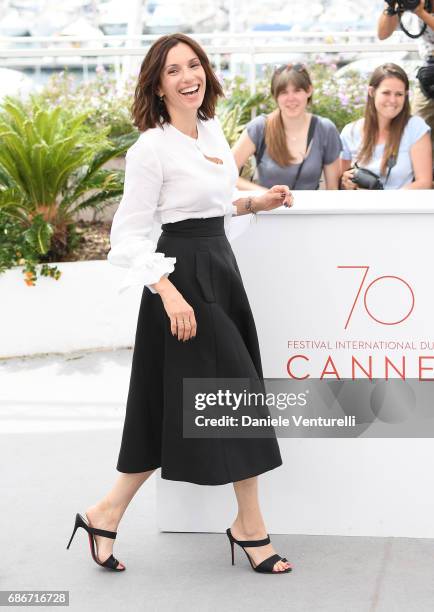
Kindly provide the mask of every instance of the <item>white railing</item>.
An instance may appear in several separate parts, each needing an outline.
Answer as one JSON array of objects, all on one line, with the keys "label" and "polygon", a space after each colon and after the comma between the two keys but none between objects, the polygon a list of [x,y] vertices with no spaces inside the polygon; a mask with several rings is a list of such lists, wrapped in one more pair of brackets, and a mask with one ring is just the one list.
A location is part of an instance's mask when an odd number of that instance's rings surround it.
[{"label": "white railing", "polygon": [[[242,41],[246,39],[262,38],[271,39],[315,39],[346,38],[361,39],[366,38],[377,39],[376,30],[349,31],[335,30],[337,31],[319,32],[312,31],[306,32],[282,31],[252,31],[239,33],[231,32],[196,33],[188,35],[197,40],[202,41],[217,39],[230,39]],[[151,42],[158,39],[161,35],[153,34],[146,35],[113,35],[91,36],[34,36],[30,37],[26,36],[0,36],[0,43],[26,43],[47,42],[53,44],[66,41],[81,42],[103,41],[107,44],[114,42],[126,42],[133,41]]]},{"label": "white railing", "polygon": [[[246,33],[234,33],[228,32],[191,34],[192,37],[202,44],[219,71],[223,61],[229,59],[230,64],[234,67],[234,57],[242,58],[247,69],[251,90],[255,90],[256,66],[260,63],[267,63],[266,57],[295,54],[332,54],[345,56],[349,61],[361,55],[380,54],[387,58],[390,53],[409,53],[417,51],[417,43],[408,38],[401,40],[396,33],[387,41],[378,42],[375,31],[289,32],[261,32],[253,31]],[[56,37],[0,37],[0,66],[13,68],[34,67],[38,70],[45,68],[58,68],[64,66],[72,66],[82,69],[84,80],[89,79],[89,68],[109,64],[113,66],[116,77],[122,82],[126,76],[137,69],[139,61],[159,35],[116,35],[96,37],[60,36]],[[38,47],[28,47],[37,43]]]}]

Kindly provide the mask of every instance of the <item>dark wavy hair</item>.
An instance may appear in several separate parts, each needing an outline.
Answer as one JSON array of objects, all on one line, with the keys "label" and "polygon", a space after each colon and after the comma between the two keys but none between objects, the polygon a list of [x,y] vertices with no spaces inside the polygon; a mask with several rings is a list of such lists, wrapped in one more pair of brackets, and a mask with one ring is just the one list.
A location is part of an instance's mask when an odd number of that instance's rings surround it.
[{"label": "dark wavy hair", "polygon": [[200,119],[207,120],[214,117],[216,104],[219,96],[223,96],[223,90],[213,70],[209,60],[205,52],[199,44],[191,38],[181,33],[176,33],[168,35],[164,35],[154,42],[148,51],[142,62],[135,90],[134,99],[131,109],[134,126],[142,132],[148,129],[158,126],[162,127],[164,123],[170,123],[170,117],[165,105],[159,98],[157,91],[160,85],[161,74],[166,62],[167,56],[170,50],[181,42],[188,45],[198,57],[206,75],[206,88],[203,101],[197,112]]}]

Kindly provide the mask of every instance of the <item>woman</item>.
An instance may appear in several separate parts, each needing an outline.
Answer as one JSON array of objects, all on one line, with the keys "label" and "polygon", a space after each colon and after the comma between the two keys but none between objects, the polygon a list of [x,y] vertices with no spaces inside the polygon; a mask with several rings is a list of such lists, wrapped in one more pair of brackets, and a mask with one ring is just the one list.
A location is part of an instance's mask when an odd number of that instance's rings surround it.
[{"label": "woman", "polygon": [[[323,172],[327,189],[337,189],[340,173],[339,154],[342,147],[336,126],[329,119],[308,113],[308,104],[312,101],[313,87],[308,71],[302,64],[288,64],[276,69],[272,77],[271,84],[271,92],[277,104],[277,108],[268,116],[260,115],[247,124],[246,129],[232,149],[239,170],[243,167],[251,155],[255,155],[258,181],[263,190],[277,183],[286,184],[290,189],[311,190],[317,189]],[[241,189],[258,189],[258,185],[240,177],[237,186]],[[311,127],[311,143],[307,141]]]},{"label": "woman", "polygon": [[401,67],[393,63],[385,63],[374,70],[369,82],[367,99],[363,118],[346,125],[342,130],[341,137],[343,148],[341,155],[341,186],[345,189],[356,189],[360,188],[353,180],[356,162],[358,167],[367,169],[377,175],[384,189],[430,189],[432,181],[432,157],[430,135],[430,127],[420,116],[410,116],[409,91],[409,81],[406,73]]},{"label": "woman", "polygon": [[[160,466],[162,478],[211,485],[233,482],[238,504],[238,515],[227,533],[232,550],[235,542],[245,547],[253,570],[270,573],[290,572],[290,564],[275,553],[268,537],[257,499],[257,475],[283,464],[276,437],[253,439],[193,439],[183,437],[182,378],[231,377],[262,378],[261,363],[255,326],[234,255],[225,234],[224,223],[234,213],[240,215],[292,204],[292,196],[286,186],[276,186],[257,198],[242,198],[231,202],[238,173],[229,146],[214,115],[216,102],[222,91],[205,53],[195,41],[180,33],[162,37],[153,44],[142,63],[133,104],[134,123],[142,133],[127,153],[124,194],[112,224],[109,262],[130,267],[123,288],[131,284],[144,285],[138,318],[126,415],[117,467],[121,473],[112,490],[100,501],[86,510],[85,517],[77,513],[73,534],[79,526],[88,532],[94,561],[118,572],[126,568],[112,554],[113,541],[120,520],[133,496],[145,480]],[[149,237],[155,213],[163,225],[156,252]]]}]

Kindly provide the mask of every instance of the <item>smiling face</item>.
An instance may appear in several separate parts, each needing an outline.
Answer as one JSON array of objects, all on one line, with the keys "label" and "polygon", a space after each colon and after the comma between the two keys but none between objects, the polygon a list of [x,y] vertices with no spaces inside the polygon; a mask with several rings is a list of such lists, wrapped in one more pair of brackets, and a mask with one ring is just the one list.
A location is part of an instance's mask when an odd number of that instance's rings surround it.
[{"label": "smiling face", "polygon": [[294,83],[288,82],[285,88],[281,89],[276,99],[278,105],[282,113],[289,118],[294,118],[302,115],[306,110],[309,98],[312,94],[312,87],[308,87],[307,91],[303,88],[298,86]]},{"label": "smiling face", "polygon": [[373,97],[374,105],[378,115],[390,121],[396,117],[402,110],[404,106],[407,93],[404,82],[396,77],[388,77],[383,79],[375,90],[371,85],[368,90],[369,96]]},{"label": "smiling face", "polygon": [[191,47],[184,43],[178,43],[168,52],[165,64],[161,72],[158,95],[163,95],[165,104],[168,112],[171,117],[175,114],[180,113],[184,114],[194,112],[195,114],[202,104],[205,95],[206,85],[206,74],[199,59]]}]

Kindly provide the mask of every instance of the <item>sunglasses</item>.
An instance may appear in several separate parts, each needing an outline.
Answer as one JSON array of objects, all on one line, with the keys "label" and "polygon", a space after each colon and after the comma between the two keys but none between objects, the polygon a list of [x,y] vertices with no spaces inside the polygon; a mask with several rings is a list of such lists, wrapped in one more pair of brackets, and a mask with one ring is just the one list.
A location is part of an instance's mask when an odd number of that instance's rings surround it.
[{"label": "sunglasses", "polygon": [[293,70],[300,73],[306,71],[306,67],[305,65],[301,63],[297,63],[293,64],[291,63],[287,63],[289,64],[284,64],[275,69],[275,73],[278,74],[282,73],[285,70],[289,71],[288,72]]}]

